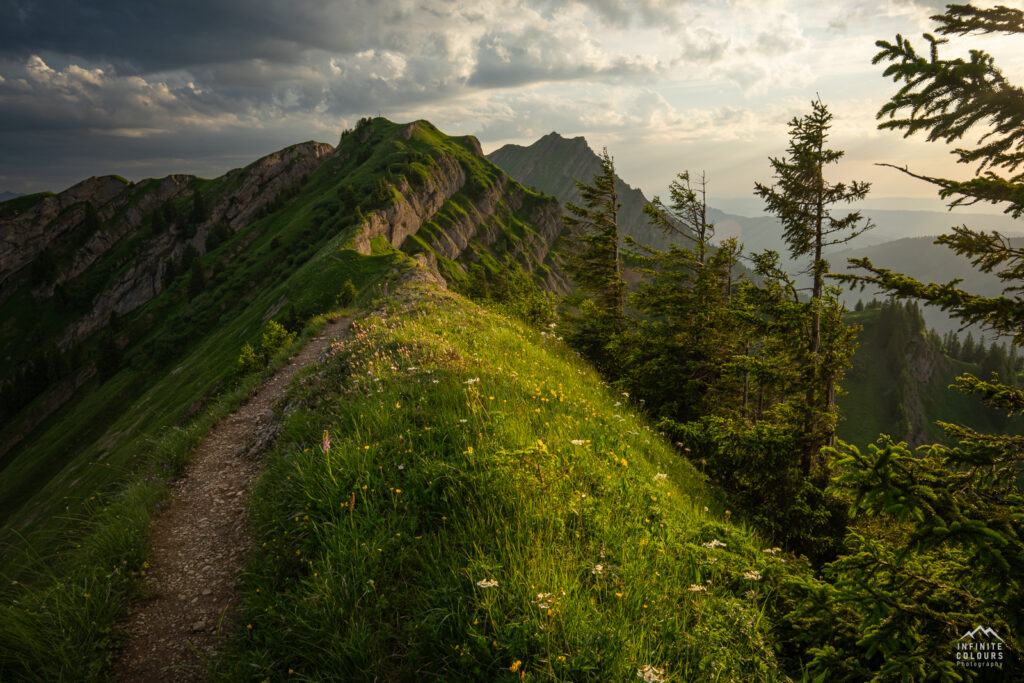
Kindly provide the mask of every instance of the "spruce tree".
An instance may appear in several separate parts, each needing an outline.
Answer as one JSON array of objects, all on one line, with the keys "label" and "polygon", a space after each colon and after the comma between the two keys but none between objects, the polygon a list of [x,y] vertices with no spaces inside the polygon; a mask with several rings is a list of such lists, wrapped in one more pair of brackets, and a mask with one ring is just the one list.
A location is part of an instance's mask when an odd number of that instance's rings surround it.
[{"label": "spruce tree", "polygon": [[790,142],[786,158],[769,158],[775,178],[774,186],[755,183],[755,193],[765,200],[768,212],[777,216],[782,225],[784,240],[793,259],[810,257],[807,271],[812,277],[810,326],[806,347],[808,357],[806,367],[806,423],[808,439],[802,459],[805,474],[810,470],[812,459],[820,446],[831,440],[834,428],[817,419],[823,412],[833,410],[836,376],[823,361],[821,342],[822,299],[825,294],[825,278],[829,265],[824,256],[824,248],[847,242],[871,227],[871,223],[855,211],[839,217],[833,214],[834,205],[863,199],[869,193],[869,182],[833,183],[825,179],[825,166],[837,163],[845,152],[826,148],[832,115],[820,100],[814,100],[811,113],[790,120]]},{"label": "spruce tree", "polygon": [[616,179],[613,160],[605,148],[600,157],[601,169],[589,184],[579,180],[575,180],[583,205],[569,203],[566,208],[570,214],[562,217],[572,236],[569,250],[562,263],[578,288],[578,295],[571,299],[579,307],[579,315],[567,317],[567,340],[600,369],[614,376],[616,364],[615,355],[611,349],[624,328],[624,309],[625,283],[621,271],[620,241],[618,231],[618,211],[620,207],[615,186]]},{"label": "spruce tree", "polygon": [[630,240],[639,258],[647,263],[645,280],[630,302],[642,315],[636,323],[629,344],[624,344],[625,366],[628,370],[625,380],[633,397],[644,400],[646,407],[657,415],[679,421],[695,419],[726,403],[730,376],[724,371],[730,355],[745,352],[736,317],[730,308],[733,286],[733,273],[739,258],[740,248],[735,239],[727,240],[715,250],[710,243],[715,228],[707,219],[706,178],[702,175],[695,187],[687,171],[670,184],[671,203],[667,207],[658,196],[644,208],[650,222],[671,237],[683,238],[682,244],[673,244],[665,251],[643,247]]},{"label": "spruce tree", "polygon": [[577,179],[575,183],[583,205],[569,203],[566,207],[570,215],[564,216],[563,220],[574,236],[573,249],[565,263],[567,269],[576,284],[595,304],[601,314],[613,319],[621,319],[624,308],[625,283],[622,277],[618,220],[619,203],[615,186],[616,178],[613,160],[605,147],[600,157],[601,170],[589,184]]},{"label": "spruce tree", "polygon": [[[868,521],[855,527],[848,540],[850,551],[827,570],[836,578],[830,599],[835,606],[825,613],[812,591],[798,612],[805,632],[814,641],[809,673],[856,671],[856,677],[876,680],[957,679],[967,674],[950,656],[957,641],[979,624],[996,631],[1010,657],[1019,652],[1024,625],[1024,501],[1019,477],[1024,469],[1024,442],[1018,434],[983,434],[961,425],[940,422],[949,443],[921,447],[916,453],[884,436],[866,452],[845,444],[836,454],[837,484],[852,499],[857,516]],[[879,113],[884,128],[924,134],[929,140],[955,142],[976,128],[977,144],[953,150],[961,163],[977,165],[973,179],[946,179],[902,170],[937,186],[941,197],[956,205],[994,202],[1015,218],[1024,214],[1024,95],[1022,89],[1007,82],[985,51],[971,50],[969,60],[939,58],[940,40],[926,34],[930,54],[921,57],[902,35],[893,42],[879,41],[875,62],[890,62],[884,73],[903,85]],[[863,272],[844,276],[841,280],[880,288],[894,295],[940,306],[955,318],[1014,338],[1017,345],[1024,344],[1024,302],[1017,293],[1024,280],[1024,252],[996,232],[986,234],[963,226],[937,240],[970,259],[979,270],[996,273],[1004,283],[1002,295],[985,297],[959,289],[959,281],[931,284],[873,265],[867,258],[853,261]],[[966,5],[950,5],[936,20],[939,35],[964,35],[975,31],[1024,34],[1024,12],[1004,7],[982,9]],[[957,379],[957,386],[1008,417],[1024,413],[1024,391],[1007,385],[1001,375],[983,379],[966,373]],[[859,637],[844,642],[832,636],[852,627]],[[866,529],[885,529],[883,534],[862,533]],[[969,334],[963,353],[975,344]],[[1012,678],[1019,670],[1000,672]]]}]

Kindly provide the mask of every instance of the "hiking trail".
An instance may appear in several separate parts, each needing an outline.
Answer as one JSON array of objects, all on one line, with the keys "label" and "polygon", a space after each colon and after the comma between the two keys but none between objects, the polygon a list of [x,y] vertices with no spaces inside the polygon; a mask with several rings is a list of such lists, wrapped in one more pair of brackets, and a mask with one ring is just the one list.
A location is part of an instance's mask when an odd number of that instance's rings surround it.
[{"label": "hiking trail", "polygon": [[153,683],[160,681],[204,681],[207,659],[213,655],[222,635],[230,629],[237,600],[235,586],[250,545],[246,513],[250,490],[261,468],[258,459],[248,455],[248,447],[264,425],[275,403],[283,399],[294,375],[303,367],[314,364],[335,339],[345,336],[352,318],[346,317],[330,322],[292,359],[257,389],[246,403],[216,424],[195,451],[184,476],[173,484],[173,497],[167,509],[152,523],[149,539],[148,569],[142,585],[145,597],[139,600],[121,625],[127,643],[112,670],[114,680]]}]

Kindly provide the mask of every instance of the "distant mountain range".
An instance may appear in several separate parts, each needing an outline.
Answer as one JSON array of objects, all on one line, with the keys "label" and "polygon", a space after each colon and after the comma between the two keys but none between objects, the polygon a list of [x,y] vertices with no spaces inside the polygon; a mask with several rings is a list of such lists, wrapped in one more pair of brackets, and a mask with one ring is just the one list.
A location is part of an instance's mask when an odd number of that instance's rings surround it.
[{"label": "distant mountain range", "polygon": [[[552,131],[528,147],[508,144],[487,155],[489,160],[525,186],[555,197],[564,206],[568,203],[581,203],[574,179],[589,183],[601,170],[599,158],[583,137],[566,138]],[[643,244],[657,248],[664,248],[670,243],[664,233],[650,225],[642,209],[649,201],[642,191],[629,185],[619,178],[616,187],[620,203],[619,222],[620,231]]]},{"label": "distant mountain range", "polygon": [[[847,244],[834,247],[827,252],[833,271],[844,271],[847,258],[868,257],[877,265],[903,272],[928,282],[943,282],[962,277],[964,288],[987,296],[1001,291],[997,277],[980,273],[967,261],[945,248],[934,244],[934,236],[948,232],[952,226],[965,224],[976,229],[995,230],[1008,235],[1024,233],[1024,224],[1007,216],[990,214],[866,209],[860,212],[876,226]],[[552,131],[529,146],[505,145],[486,156],[522,184],[555,197],[564,205],[568,202],[580,202],[573,179],[589,182],[600,170],[599,158],[583,137],[566,138]],[[802,284],[807,278],[799,275],[807,263],[789,258],[778,222],[773,216],[747,217],[709,208],[709,219],[716,227],[715,241],[737,237],[749,253],[772,249],[779,252],[788,268]],[[662,232],[651,227],[642,208],[649,201],[642,191],[620,180],[617,186],[622,207],[620,211],[620,230],[641,243],[663,249],[669,242]],[[941,333],[960,328],[959,324],[938,309],[926,308],[923,312],[927,324]],[[845,293],[844,298],[851,307],[860,298],[870,299],[873,294]]]},{"label": "distant mountain range", "polygon": [[[846,421],[840,425],[840,437],[864,446],[882,432],[918,444],[943,438],[933,420],[959,418],[984,430],[997,429],[992,416],[976,401],[947,389],[955,376],[964,371],[979,372],[977,367],[947,358],[935,338],[923,334],[913,335],[905,348],[887,347],[880,307],[871,307],[849,316],[852,323],[862,326],[858,351],[843,387],[849,392],[840,399]],[[947,232],[952,225],[964,223],[977,228],[1013,232],[1021,227],[1005,216],[982,214],[954,214],[924,211],[868,210],[862,212],[878,226],[828,255],[833,271],[843,271],[848,258],[869,257],[875,265],[910,274],[927,282],[942,282],[961,277],[965,289],[989,296],[1001,291],[999,279],[976,271],[967,260],[934,243],[934,235]],[[530,146],[506,145],[487,157],[523,185],[554,196],[562,203],[580,201],[573,178],[589,182],[600,169],[599,158],[582,137],[568,139],[552,132]],[[744,217],[709,208],[709,219],[716,225],[716,241],[737,236],[749,253],[770,248],[780,252],[786,265],[801,285],[810,285],[808,276],[800,274],[806,264],[789,259],[777,220],[772,216]],[[620,231],[651,247],[662,248],[668,243],[663,233],[651,228],[642,210],[648,200],[641,191],[620,180],[618,187],[621,204]],[[923,324],[942,333],[960,328],[958,323],[936,308],[922,307]],[[876,294],[869,288],[863,292],[846,291],[842,296],[851,310],[859,298],[869,302]],[[895,368],[911,368],[905,380]],[[897,412],[901,397],[908,403]],[[1014,242],[1024,245],[1024,236]]]}]

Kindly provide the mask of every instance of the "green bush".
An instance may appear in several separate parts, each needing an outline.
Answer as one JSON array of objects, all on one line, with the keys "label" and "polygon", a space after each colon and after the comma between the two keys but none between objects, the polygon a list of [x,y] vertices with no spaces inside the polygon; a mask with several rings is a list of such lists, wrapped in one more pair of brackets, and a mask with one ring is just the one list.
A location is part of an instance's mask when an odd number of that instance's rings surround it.
[{"label": "green bush", "polygon": [[262,365],[258,356],[252,344],[246,343],[242,348],[237,361],[238,374],[244,375],[259,369]]},{"label": "green bush", "polygon": [[352,282],[353,281],[349,280],[344,283],[341,291],[338,295],[337,302],[340,306],[345,307],[350,306],[355,300],[358,295],[358,290]]},{"label": "green bush", "polygon": [[287,330],[284,326],[274,320],[270,320],[267,324],[264,329],[261,340],[261,352],[266,362],[282,349],[288,346],[295,338],[296,334]]}]

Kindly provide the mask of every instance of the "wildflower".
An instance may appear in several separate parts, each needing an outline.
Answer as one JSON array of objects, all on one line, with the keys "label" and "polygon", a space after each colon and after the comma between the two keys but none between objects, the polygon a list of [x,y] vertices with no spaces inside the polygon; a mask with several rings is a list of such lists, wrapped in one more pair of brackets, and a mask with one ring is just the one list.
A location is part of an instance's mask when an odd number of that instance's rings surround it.
[{"label": "wildflower", "polygon": [[598,576],[603,576],[605,572],[605,567],[601,564],[597,564],[592,567],[591,573]]},{"label": "wildflower", "polygon": [[330,450],[331,444],[328,430],[325,429],[323,432],[321,448],[322,448],[323,453],[327,454]]},{"label": "wildflower", "polygon": [[660,683],[665,681],[664,669],[659,669],[649,665],[645,665],[638,669],[637,670],[637,677],[641,678],[646,683]]},{"label": "wildflower", "polygon": [[572,441],[571,439],[571,444],[575,446],[581,446],[585,444],[585,441],[581,439],[573,439]]},{"label": "wildflower", "polygon": [[535,605],[539,608],[543,610],[549,609],[552,605],[548,601],[552,594],[550,593],[539,593],[533,601]]},{"label": "wildflower", "polygon": [[522,664],[521,660],[517,660],[508,668],[512,672],[517,672],[519,671]]},{"label": "wildflower", "polygon": [[468,420],[464,418],[459,420],[460,423],[466,423]]},{"label": "wildflower", "polygon": [[668,475],[665,473],[661,473],[659,472],[654,475],[653,479],[656,481],[660,480],[664,480],[668,478]]},{"label": "wildflower", "polygon": [[471,385],[479,382],[481,378],[477,377],[476,378],[472,378],[464,382],[464,384]]},{"label": "wildflower", "polygon": [[494,587],[498,585],[498,581],[493,579],[484,579],[486,580],[481,580],[476,583],[477,586],[483,588],[489,588]]},{"label": "wildflower", "polygon": [[746,572],[743,575],[745,579],[756,581],[761,580],[761,574],[756,570],[750,570]]},{"label": "wildflower", "polygon": [[706,592],[707,588],[706,586],[699,584],[691,584],[688,590],[691,592]]},{"label": "wildflower", "polygon": [[778,553],[781,552],[781,548],[777,547],[772,547],[774,548],[769,548],[763,549],[763,552],[769,554],[773,555]]},{"label": "wildflower", "polygon": [[622,392],[622,394],[623,396],[628,398],[629,397],[629,393],[627,392]]},{"label": "wildflower", "polygon": [[709,542],[702,544],[705,548],[713,549],[719,547],[726,547],[727,544],[716,539],[714,539]]}]

